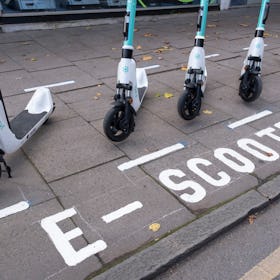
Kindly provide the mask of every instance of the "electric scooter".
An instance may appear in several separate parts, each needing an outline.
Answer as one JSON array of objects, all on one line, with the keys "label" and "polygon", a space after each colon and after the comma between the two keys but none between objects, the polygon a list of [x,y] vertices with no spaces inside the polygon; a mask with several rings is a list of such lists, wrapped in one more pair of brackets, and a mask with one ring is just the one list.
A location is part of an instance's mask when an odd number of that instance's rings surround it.
[{"label": "electric scooter", "polygon": [[11,178],[11,168],[7,164],[3,155],[15,152],[17,150],[37,131],[40,126],[46,122],[53,111],[55,107],[49,88],[42,87],[37,89],[28,103],[25,109],[14,118],[10,122],[9,120],[3,98],[1,91],[0,92],[0,178],[2,174],[2,169],[1,164],[2,162],[7,173],[9,178]]},{"label": "electric scooter", "polygon": [[183,119],[190,120],[196,117],[199,113],[201,106],[201,100],[206,87],[207,73],[205,62],[205,52],[203,47],[204,45],[205,34],[207,18],[208,10],[208,0],[200,0],[200,6],[198,16],[197,28],[197,32],[195,38],[194,46],[189,56],[186,74],[185,77],[184,90],[179,99],[178,98],[177,109],[179,114]]},{"label": "electric scooter", "polygon": [[261,70],[264,48],[264,42],[263,35],[264,37],[265,24],[268,17],[270,5],[269,0],[262,0],[258,21],[257,27],[255,32],[255,36],[252,40],[242,67],[241,72],[239,91],[241,98],[247,102],[251,102],[255,100],[260,96],[262,89]]},{"label": "electric scooter", "polygon": [[125,139],[134,131],[135,123],[134,118],[141,105],[148,88],[148,82],[146,70],[159,67],[159,65],[155,65],[142,68],[136,68],[136,63],[133,57],[133,46],[134,28],[137,0],[127,0],[126,13],[124,20],[124,40],[121,59],[118,65],[117,76],[116,93],[114,97],[114,105],[107,113],[104,118],[103,124],[103,128],[106,135],[110,140],[118,142]]}]

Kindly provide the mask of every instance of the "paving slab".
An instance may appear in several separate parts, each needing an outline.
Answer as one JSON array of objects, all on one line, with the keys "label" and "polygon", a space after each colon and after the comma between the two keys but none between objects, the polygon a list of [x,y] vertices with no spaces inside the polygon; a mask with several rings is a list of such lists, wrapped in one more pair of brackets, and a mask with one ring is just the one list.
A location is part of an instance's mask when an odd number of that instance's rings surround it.
[{"label": "paving slab", "polygon": [[[149,242],[158,238],[173,229],[181,226],[191,221],[195,217],[188,210],[167,192],[158,185],[149,177],[144,177],[137,185],[130,182],[129,186],[126,185],[116,190],[112,184],[111,191],[106,193],[101,197],[85,201],[77,207],[81,215],[93,229],[97,229],[108,246],[106,250],[100,252],[99,255],[103,262],[107,263],[112,261],[121,255],[128,253]],[[111,222],[105,222],[101,218],[123,207],[136,202],[141,203],[142,207]],[[85,229],[84,233],[87,239],[92,243],[96,239],[95,235]],[[82,225],[83,221],[76,217],[75,221],[78,225]],[[159,229],[152,230],[151,225],[159,226]],[[87,209],[93,209],[94,215]]]},{"label": "paving slab", "polygon": [[88,121],[92,121],[100,119],[103,119],[107,111],[112,107],[113,97],[115,92],[103,84],[98,85],[100,86],[86,88],[79,90],[71,91],[59,94],[59,98],[62,99],[71,110],[72,112],[74,111]]},{"label": "paving slab", "polygon": [[265,110],[277,111],[276,106],[267,102],[261,97],[253,103],[246,102],[242,100],[239,94],[238,90],[232,88],[226,87],[220,87],[205,93],[205,97],[204,102],[215,108],[214,110],[218,110],[226,113],[233,118],[237,120],[244,118]]},{"label": "paving slab", "polygon": [[33,86],[28,87],[40,86],[58,83],[69,81],[75,81],[75,83],[52,88],[53,93],[58,93],[64,91],[73,90],[86,87],[95,86],[101,82],[97,78],[83,71],[76,66],[66,66],[68,67],[54,68],[56,69],[38,71],[32,73],[37,82],[36,85],[33,80]]},{"label": "paving slab", "polygon": [[39,84],[39,80],[35,78],[35,76],[31,73],[26,72],[28,71],[22,70],[15,70],[17,71],[13,71],[1,73],[0,79],[1,89],[2,93],[4,97],[19,94],[24,93],[24,89],[34,87],[34,86]]},{"label": "paving slab", "polygon": [[[3,173],[1,180],[0,189],[1,190],[0,201],[1,206],[7,207],[21,201],[28,201],[29,205],[34,205],[39,204],[45,201],[52,199],[55,195],[40,175],[34,166],[23,153],[23,152],[19,150],[15,153],[5,157],[7,164],[11,167],[12,171],[12,178],[8,178],[7,174]],[[11,192],[16,195],[11,195]],[[30,176],[26,176],[27,173]]]},{"label": "paving slab", "polygon": [[[124,154],[114,146],[97,131],[81,118],[77,117],[72,119],[51,123],[51,118],[47,126],[40,134],[36,134],[24,147],[24,151],[36,166],[47,182],[52,181],[106,162],[119,157]],[[52,144],[56,142],[56,146]],[[46,158],[50,159],[47,162]]]},{"label": "paving slab", "polygon": [[46,49],[36,42],[32,41],[26,42],[20,42],[16,44],[15,43],[5,44],[1,49],[0,45],[1,52],[5,53],[9,57],[14,60],[16,60],[18,64],[28,71],[35,71],[54,68],[59,67],[71,65],[68,61],[54,54],[50,51]]},{"label": "paving slab", "polygon": [[[51,200],[51,201],[29,208],[29,209],[8,218],[1,219],[1,261],[1,279],[16,279],[20,278],[29,279],[45,279],[52,275],[59,273],[64,269],[68,269],[62,258],[53,245],[47,234],[40,225],[40,220],[50,215],[63,210],[56,200]],[[88,274],[94,266],[97,269],[101,267],[97,258],[92,255],[90,265],[87,263],[87,272]],[[75,272],[79,278],[87,273],[84,271]],[[79,240],[76,245],[85,246],[85,240]],[[71,228],[75,228],[74,224],[70,223]]]}]

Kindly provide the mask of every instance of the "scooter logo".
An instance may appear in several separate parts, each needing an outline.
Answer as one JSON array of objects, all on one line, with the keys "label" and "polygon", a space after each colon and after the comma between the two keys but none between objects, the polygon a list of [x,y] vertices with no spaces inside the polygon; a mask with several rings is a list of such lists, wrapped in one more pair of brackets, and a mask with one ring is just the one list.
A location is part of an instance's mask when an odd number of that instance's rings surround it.
[{"label": "scooter logo", "polygon": [[196,59],[200,59],[200,54],[198,52],[195,56]]},{"label": "scooter logo", "polygon": [[127,65],[126,65],[124,66],[123,67],[123,72],[126,73],[127,73],[129,69]]},{"label": "scooter logo", "polygon": [[259,42],[257,45],[256,43],[256,48],[259,49],[261,48],[261,44]]}]

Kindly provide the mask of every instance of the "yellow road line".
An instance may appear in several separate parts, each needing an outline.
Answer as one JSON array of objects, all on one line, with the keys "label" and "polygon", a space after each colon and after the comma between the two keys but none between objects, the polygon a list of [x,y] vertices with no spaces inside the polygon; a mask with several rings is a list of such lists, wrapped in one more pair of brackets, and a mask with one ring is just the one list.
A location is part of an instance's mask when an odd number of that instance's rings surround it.
[{"label": "yellow road line", "polygon": [[277,249],[251,269],[251,270],[244,274],[245,275],[238,280],[272,280],[280,274],[280,247]]}]

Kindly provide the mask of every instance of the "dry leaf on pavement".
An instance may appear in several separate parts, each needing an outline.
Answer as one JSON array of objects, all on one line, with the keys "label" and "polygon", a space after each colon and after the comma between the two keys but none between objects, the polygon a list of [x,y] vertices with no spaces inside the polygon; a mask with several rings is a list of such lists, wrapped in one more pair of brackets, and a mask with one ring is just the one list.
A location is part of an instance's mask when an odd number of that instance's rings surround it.
[{"label": "dry leaf on pavement", "polygon": [[248,218],[249,224],[253,224],[256,218],[256,215],[250,215]]},{"label": "dry leaf on pavement", "polygon": [[153,58],[153,57],[149,55],[146,55],[142,57],[142,60],[145,61],[152,60]]},{"label": "dry leaf on pavement", "polygon": [[203,113],[207,115],[210,115],[214,113],[210,110],[205,109],[204,111],[203,109]]},{"label": "dry leaf on pavement", "polygon": [[158,223],[154,223],[150,225],[149,228],[151,231],[156,232],[160,229],[160,224]]},{"label": "dry leaf on pavement", "polygon": [[174,95],[174,94],[166,92],[165,94],[164,92],[164,97],[168,99],[173,97]]}]

